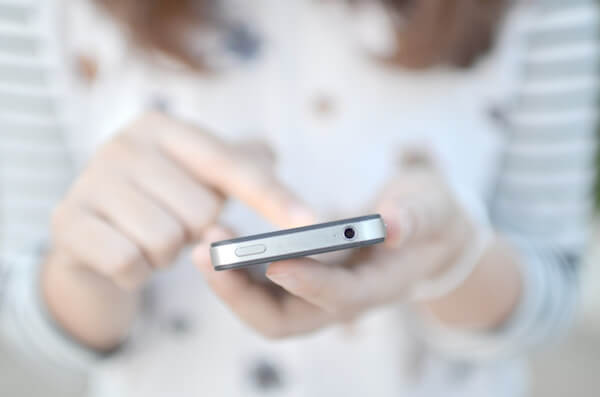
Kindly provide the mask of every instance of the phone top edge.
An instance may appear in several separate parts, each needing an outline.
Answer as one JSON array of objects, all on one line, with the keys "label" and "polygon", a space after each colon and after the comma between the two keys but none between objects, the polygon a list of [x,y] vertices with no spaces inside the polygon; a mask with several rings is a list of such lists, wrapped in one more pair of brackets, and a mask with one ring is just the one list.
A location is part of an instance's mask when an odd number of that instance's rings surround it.
[{"label": "phone top edge", "polygon": [[351,218],[328,222],[311,225],[288,229],[253,235],[215,242],[211,243],[211,248],[236,243],[277,236],[299,232],[340,225],[348,223],[357,222],[375,219],[381,219],[381,214],[373,214],[360,217]]},{"label": "phone top edge", "polygon": [[350,243],[342,245],[292,253],[288,254],[239,262],[234,264],[213,266],[215,271],[220,271],[246,267],[259,264],[268,263],[284,260],[298,258],[330,252],[353,248],[357,248],[374,245],[385,241],[385,237],[376,239],[358,242]]}]

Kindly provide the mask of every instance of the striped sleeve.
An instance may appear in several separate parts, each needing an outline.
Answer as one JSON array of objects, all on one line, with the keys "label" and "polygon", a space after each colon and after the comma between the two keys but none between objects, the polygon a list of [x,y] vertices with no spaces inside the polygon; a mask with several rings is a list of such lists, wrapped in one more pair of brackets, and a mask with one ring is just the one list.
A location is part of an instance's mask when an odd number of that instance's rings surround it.
[{"label": "striped sleeve", "polygon": [[596,173],[595,162],[597,145],[600,44],[599,11],[595,0],[539,0],[534,7],[534,16],[524,35],[526,50],[522,67],[522,79],[515,102],[508,116],[506,146],[491,205],[491,219],[497,231],[512,241],[521,257],[524,291],[519,307],[506,325],[492,333],[481,335],[438,335],[430,339],[439,350],[457,358],[484,359],[511,356],[543,344],[564,332],[571,323],[578,299],[577,277],[594,203],[592,189]]},{"label": "striped sleeve", "polygon": [[523,256],[525,281],[530,300],[536,294],[544,299],[531,310],[531,324],[526,330],[532,344],[540,343],[551,336],[559,334],[567,328],[576,308],[578,274],[594,208],[593,187],[596,174],[595,160],[597,149],[598,111],[600,59],[600,14],[596,0],[572,0],[568,2],[553,0],[543,0],[538,4],[540,18],[526,33],[528,52],[524,66],[524,80],[513,112],[509,120],[509,137],[492,210],[493,220],[500,231],[513,240]]},{"label": "striped sleeve", "polygon": [[73,168],[64,136],[67,124],[62,99],[59,53],[56,42],[52,38],[57,37],[53,28],[52,2],[42,2],[22,0],[0,0],[0,336],[21,355],[31,358],[31,362],[44,366],[48,369],[60,368],[71,369],[80,368],[89,362],[90,354],[63,335],[46,312],[38,283],[39,266],[42,261],[51,210],[63,194],[72,177]]}]

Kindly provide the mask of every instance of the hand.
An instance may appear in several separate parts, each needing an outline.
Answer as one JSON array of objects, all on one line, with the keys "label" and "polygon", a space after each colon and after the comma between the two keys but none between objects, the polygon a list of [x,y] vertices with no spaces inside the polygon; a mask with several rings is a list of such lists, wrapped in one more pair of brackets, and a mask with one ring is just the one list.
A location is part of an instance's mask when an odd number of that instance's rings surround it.
[{"label": "hand", "polygon": [[388,227],[388,237],[384,245],[360,250],[336,264],[305,258],[272,263],[267,272],[267,277],[283,289],[278,295],[272,293],[272,287],[252,280],[244,271],[213,272],[208,255],[208,242],[232,236],[222,228],[213,228],[206,236],[209,241],[197,248],[194,254],[195,262],[203,271],[210,285],[241,319],[268,337],[281,337],[313,331],[328,324],[349,319],[373,307],[404,300],[413,286],[442,272],[461,254],[474,231],[453,198],[440,175],[425,155],[410,155],[403,158],[402,167],[383,192],[377,206]]},{"label": "hand", "polygon": [[202,237],[207,227],[214,223],[226,198],[234,196],[282,227],[288,227],[310,222],[312,217],[304,208],[275,178],[272,172],[272,156],[262,147],[246,144],[241,148],[221,141],[202,130],[156,113],[150,113],[143,116],[106,144],[92,160],[57,208],[53,216],[52,245],[43,267],[42,280],[43,294],[50,312],[65,331],[84,344],[99,350],[111,350],[127,336],[138,307],[140,289],[155,270],[168,266],[186,244]]},{"label": "hand", "polygon": [[277,182],[272,172],[272,161],[264,152],[258,155],[246,147],[242,149],[221,141],[196,127],[179,122],[158,113],[151,113],[143,116],[106,144],[92,160],[55,211],[52,224],[52,255],[61,257],[60,263],[81,266],[112,281],[121,288],[131,290],[143,285],[153,271],[170,265],[185,244],[198,240],[217,217],[225,198],[236,197],[282,227],[306,222],[306,213],[300,203]]}]

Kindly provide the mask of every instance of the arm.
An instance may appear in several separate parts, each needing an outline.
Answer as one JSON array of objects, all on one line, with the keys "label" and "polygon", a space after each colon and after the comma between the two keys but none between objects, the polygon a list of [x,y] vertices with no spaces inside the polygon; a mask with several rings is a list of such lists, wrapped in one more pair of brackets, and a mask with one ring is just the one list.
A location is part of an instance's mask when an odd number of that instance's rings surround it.
[{"label": "arm", "polygon": [[[534,103],[526,95],[532,86],[545,84],[535,72],[562,71],[563,83],[568,89],[575,74],[554,65],[534,64],[538,50],[532,52],[524,68],[529,74],[523,85],[521,98],[523,102],[511,119],[507,158],[500,175],[493,211],[493,221],[497,235],[475,264],[474,271],[459,285],[441,298],[414,305],[430,314],[431,324],[419,329],[431,344],[455,357],[482,358],[523,351],[531,345],[545,340],[548,333],[559,328],[572,313],[575,294],[574,264],[583,244],[581,218],[569,213],[571,208],[585,208],[591,178],[591,161],[595,147],[595,122],[577,128],[563,120],[553,121],[563,116],[562,92],[542,94],[541,103]],[[269,337],[281,337],[305,333],[353,317],[373,307],[407,300],[415,285],[438,276],[448,270],[477,236],[478,230],[460,208],[441,175],[424,156],[409,155],[382,195],[378,207],[388,226],[388,238],[385,245],[361,252],[337,265],[306,258],[272,263],[266,275],[289,293],[274,298],[268,287],[247,278],[243,272],[214,272],[211,268],[207,245],[200,245],[195,252],[195,261],[215,291],[243,321]],[[568,151],[572,132],[588,138],[583,151],[574,152],[574,176],[566,189],[564,177],[556,177],[556,168],[564,172],[563,149]],[[527,166],[538,164],[539,167],[520,169],[511,160],[512,153],[521,151],[522,144],[530,144],[532,151],[518,161]],[[542,26],[565,12],[562,2],[558,9],[535,21]],[[596,115],[595,96],[584,96],[585,107]],[[576,193],[572,200],[555,202],[557,195],[565,192]],[[553,91],[560,82],[555,76],[546,76]],[[226,230],[215,230],[215,237],[231,236]],[[534,201],[526,192],[538,192]],[[550,45],[537,37],[532,42]],[[540,120],[538,126],[531,125],[531,120]],[[575,100],[572,105],[580,106],[582,100]],[[543,110],[544,105],[559,107]],[[596,36],[591,36],[592,43],[596,46]],[[591,79],[597,82],[595,69]]]},{"label": "arm", "polygon": [[[37,287],[38,265],[43,258],[48,239],[47,235],[49,214],[72,179],[73,169],[66,143],[63,138],[65,127],[57,113],[64,108],[60,97],[56,97],[49,83],[57,80],[57,69],[50,67],[52,56],[46,51],[48,42],[55,36],[50,24],[41,23],[50,19],[47,14],[50,10],[48,4],[14,4],[14,8],[24,14],[22,29],[32,36],[38,44],[32,57],[22,58],[23,67],[36,73],[21,73],[20,67],[11,62],[11,56],[0,59],[0,67],[5,71],[0,78],[0,85],[9,88],[4,94],[11,107],[0,109],[0,336],[21,355],[31,359],[30,363],[40,366],[44,371],[80,368],[90,361],[91,356],[68,341],[56,329],[48,317]],[[20,89],[38,92],[48,99],[51,112],[41,111],[37,107],[27,105],[19,94]],[[21,22],[14,20],[15,25]]]},{"label": "arm", "polygon": [[150,113],[141,117],[104,145],[93,158],[55,210],[52,228],[53,243],[42,274],[44,296],[52,314],[68,333],[84,344],[98,350],[110,350],[119,344],[128,333],[135,314],[140,290],[155,271],[169,266],[185,245],[202,239],[206,230],[219,215],[224,198],[236,197],[281,227],[304,223],[311,214],[273,177],[270,159],[259,160],[247,151],[248,145],[241,148],[223,142],[195,127],[157,113]]},{"label": "arm", "polygon": [[[496,328],[501,325],[513,327],[514,348],[542,342],[546,336],[567,328],[575,308],[579,262],[592,212],[591,188],[594,175],[594,157],[596,152],[597,88],[598,79],[595,67],[597,62],[598,38],[594,28],[598,20],[598,10],[593,2],[580,4],[557,4],[544,10],[526,35],[528,50],[524,66],[524,77],[516,105],[509,117],[507,128],[508,140],[492,206],[492,221],[505,242],[497,241],[488,251],[470,278],[450,295],[426,305],[428,310],[444,324],[457,328]],[[562,35],[568,39],[560,41],[548,39]],[[469,308],[466,312],[454,308]],[[489,291],[503,291],[496,295]]]},{"label": "arm", "polygon": [[523,294],[523,281],[520,269],[523,265],[513,247],[509,242],[496,237],[490,244],[472,273],[460,286],[441,298],[422,303],[423,308],[444,325],[455,329],[482,330],[494,329],[504,323],[514,312]]}]

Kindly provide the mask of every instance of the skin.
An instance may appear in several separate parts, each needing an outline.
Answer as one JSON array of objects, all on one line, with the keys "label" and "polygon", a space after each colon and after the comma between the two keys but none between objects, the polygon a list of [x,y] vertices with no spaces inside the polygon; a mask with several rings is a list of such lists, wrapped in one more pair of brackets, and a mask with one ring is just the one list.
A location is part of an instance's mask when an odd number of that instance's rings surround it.
[{"label": "skin", "polygon": [[198,128],[176,121],[158,113],[150,113],[142,116],[101,148],[54,211],[52,225],[52,249],[44,265],[42,288],[50,310],[62,326],[78,340],[98,350],[110,349],[121,341],[127,334],[138,305],[140,290],[154,272],[169,266],[184,246],[198,241],[219,215],[225,197],[236,197],[279,226],[288,227],[311,222],[313,216],[299,201],[277,182],[272,173],[271,155],[262,147],[252,144],[244,144],[244,150],[225,143]]},{"label": "skin", "polygon": [[[380,195],[375,207],[383,216],[388,227],[388,238],[383,246],[376,246],[332,263],[305,258],[278,262],[270,265],[266,275],[274,284],[281,286],[286,293],[273,295],[271,286],[253,280],[242,270],[223,272],[212,272],[208,250],[209,241],[235,237],[230,231],[220,227],[211,228],[207,234],[207,240],[194,251],[194,260],[215,292],[243,321],[267,337],[282,338],[314,331],[331,324],[352,319],[372,308],[407,301],[411,287],[420,282],[443,274],[462,254],[476,231],[450,194],[437,170],[426,157],[418,155],[421,159],[414,165],[414,155],[402,160],[398,173]],[[516,257],[505,242],[496,236],[482,256],[475,270],[465,282],[446,296],[435,300],[415,303],[418,308],[431,315],[443,325],[461,330],[478,331],[489,330],[502,324],[511,314],[518,302],[521,291],[521,280]]]},{"label": "skin", "polygon": [[[374,307],[405,302],[410,288],[420,282],[440,275],[454,264],[476,232],[446,187],[443,179],[425,155],[404,156],[397,174],[380,194],[372,208],[380,212],[388,225],[389,237],[385,244],[340,259],[335,263],[301,259],[272,263],[267,272],[270,284],[253,281],[244,270],[214,272],[210,262],[208,246],[212,241],[234,237],[234,233],[215,223],[225,198],[236,197],[280,227],[291,227],[315,222],[312,213],[273,176],[273,155],[262,146],[244,144],[244,150],[221,141],[204,131],[156,113],[149,113],[126,128],[98,152],[54,212],[52,232],[54,244],[43,266],[42,289],[50,311],[67,332],[82,343],[99,350],[111,350],[126,337],[138,308],[140,291],[154,272],[169,266],[184,246],[194,244],[193,260],[213,290],[243,322],[267,338],[280,338],[311,332],[340,321],[347,321]],[[512,312],[519,299],[521,284],[517,261],[506,244],[497,238],[489,247],[475,271],[458,289],[435,301],[414,303],[444,324],[461,329],[490,329],[503,323]]]}]

